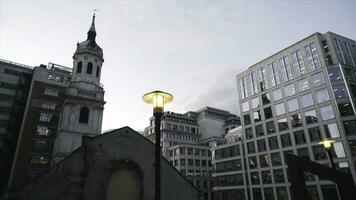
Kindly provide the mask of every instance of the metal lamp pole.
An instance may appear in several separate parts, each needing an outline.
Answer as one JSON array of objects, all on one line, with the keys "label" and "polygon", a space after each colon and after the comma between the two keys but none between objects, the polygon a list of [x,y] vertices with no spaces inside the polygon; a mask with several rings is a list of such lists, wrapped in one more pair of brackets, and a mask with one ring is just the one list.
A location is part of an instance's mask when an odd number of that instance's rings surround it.
[{"label": "metal lamp pole", "polygon": [[163,114],[164,108],[164,104],[168,104],[169,103],[173,100],[173,96],[170,94],[165,92],[159,91],[155,91],[148,93],[143,96],[143,101],[147,103],[152,104],[154,105],[153,112],[154,117],[155,133],[155,200],[160,200],[161,198],[161,158],[160,160],[161,154],[161,146],[160,148],[161,138],[160,130],[161,124],[161,118]]}]

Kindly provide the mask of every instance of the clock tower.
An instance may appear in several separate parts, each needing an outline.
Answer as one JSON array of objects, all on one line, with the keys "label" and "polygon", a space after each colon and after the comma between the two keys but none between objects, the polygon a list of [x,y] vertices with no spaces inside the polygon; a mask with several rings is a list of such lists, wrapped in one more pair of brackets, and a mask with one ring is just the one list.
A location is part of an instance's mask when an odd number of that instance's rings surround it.
[{"label": "clock tower", "polygon": [[87,40],[77,44],[76,50],[73,56],[73,67],[72,78],[68,86],[66,93],[66,97],[62,103],[60,120],[57,135],[54,146],[53,157],[53,164],[54,164],[63,159],[76,149],[81,146],[82,136],[95,136],[101,134],[103,110],[105,102],[104,99],[104,89],[100,82],[100,80],[102,65],[104,61],[102,48],[96,43],[95,16],[94,14],[90,28],[87,34]]}]

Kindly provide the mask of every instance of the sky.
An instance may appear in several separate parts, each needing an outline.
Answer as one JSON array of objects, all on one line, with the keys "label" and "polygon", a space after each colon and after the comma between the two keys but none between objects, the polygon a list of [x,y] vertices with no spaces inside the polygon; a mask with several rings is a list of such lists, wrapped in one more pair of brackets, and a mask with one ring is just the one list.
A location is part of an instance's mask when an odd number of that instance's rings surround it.
[{"label": "sky", "polygon": [[66,66],[73,67],[72,57],[77,43],[86,40],[94,9],[96,9],[96,41],[103,49],[105,62],[102,70],[101,81],[104,85],[106,102],[104,111],[103,130],[129,126],[139,131],[149,125],[149,119],[152,115],[152,107],[142,101],[142,95],[153,90],[162,90],[173,94],[175,99],[165,110],[181,113],[197,110],[206,106],[216,107],[239,115],[236,81],[236,75],[254,64],[271,55],[316,32],[324,33],[330,31],[356,40],[356,1],[352,0],[308,0],[297,1],[291,0],[247,1],[219,0],[107,0],[97,1],[89,0],[63,1],[47,0],[0,0],[0,58],[32,66],[36,66],[50,62]]}]

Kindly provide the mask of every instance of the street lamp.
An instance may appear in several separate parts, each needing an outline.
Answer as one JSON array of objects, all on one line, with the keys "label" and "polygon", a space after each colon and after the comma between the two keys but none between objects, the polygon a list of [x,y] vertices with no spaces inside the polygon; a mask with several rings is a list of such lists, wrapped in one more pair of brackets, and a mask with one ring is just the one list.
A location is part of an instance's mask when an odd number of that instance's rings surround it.
[{"label": "street lamp", "polygon": [[329,159],[331,166],[334,170],[336,170],[334,162],[332,156],[332,145],[337,141],[330,139],[325,139],[322,141],[318,143],[323,145],[325,150],[327,151]]},{"label": "street lamp", "polygon": [[169,103],[174,100],[173,99],[173,95],[170,94],[165,92],[159,91],[153,91],[142,96],[143,101],[149,104],[153,104],[153,113],[155,120],[155,200],[160,200],[161,195],[160,190],[160,170],[161,166],[160,162],[161,152],[160,143],[161,138],[160,134],[161,118],[163,114],[164,109],[164,105]]}]

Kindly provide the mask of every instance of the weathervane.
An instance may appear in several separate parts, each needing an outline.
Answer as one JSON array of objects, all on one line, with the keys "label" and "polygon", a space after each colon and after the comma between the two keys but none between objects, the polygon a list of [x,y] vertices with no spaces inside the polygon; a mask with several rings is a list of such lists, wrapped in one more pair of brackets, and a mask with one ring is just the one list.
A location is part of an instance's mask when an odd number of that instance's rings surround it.
[{"label": "weathervane", "polygon": [[92,10],[94,11],[94,17],[95,15],[98,10],[96,9]]}]

